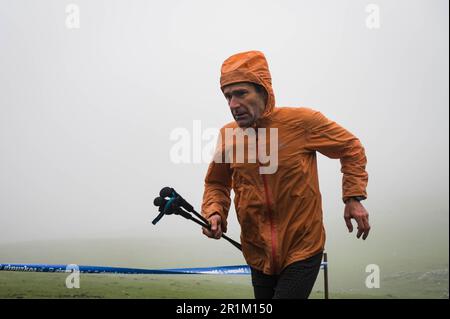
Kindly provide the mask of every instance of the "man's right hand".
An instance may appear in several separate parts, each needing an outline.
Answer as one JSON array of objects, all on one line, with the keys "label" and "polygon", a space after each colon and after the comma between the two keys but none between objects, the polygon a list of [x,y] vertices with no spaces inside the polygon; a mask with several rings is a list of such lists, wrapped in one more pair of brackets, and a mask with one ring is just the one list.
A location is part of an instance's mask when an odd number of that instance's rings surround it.
[{"label": "man's right hand", "polygon": [[211,230],[207,229],[203,227],[203,234],[211,238],[218,239],[220,239],[222,235],[221,224],[221,216],[218,214],[213,214],[208,220],[208,221],[211,226]]}]

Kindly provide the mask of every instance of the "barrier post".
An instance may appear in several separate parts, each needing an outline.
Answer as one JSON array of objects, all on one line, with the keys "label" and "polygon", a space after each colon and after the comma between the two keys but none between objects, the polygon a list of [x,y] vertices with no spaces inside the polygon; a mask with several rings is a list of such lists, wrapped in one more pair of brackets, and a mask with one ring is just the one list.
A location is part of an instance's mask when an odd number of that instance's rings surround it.
[{"label": "barrier post", "polygon": [[323,254],[324,268],[324,297],[325,299],[329,299],[328,282],[328,268],[327,253],[325,253]]}]

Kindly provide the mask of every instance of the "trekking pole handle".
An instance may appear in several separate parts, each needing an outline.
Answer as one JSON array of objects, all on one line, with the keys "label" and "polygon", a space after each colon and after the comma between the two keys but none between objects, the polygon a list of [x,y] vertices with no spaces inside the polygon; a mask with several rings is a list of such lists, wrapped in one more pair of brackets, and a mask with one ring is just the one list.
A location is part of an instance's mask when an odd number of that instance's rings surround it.
[{"label": "trekking pole handle", "polygon": [[[211,224],[202,216],[195,212],[196,214],[196,216],[201,216],[202,221],[200,221],[192,217],[193,216],[188,213],[182,215],[187,218],[208,229],[211,230]],[[242,249],[241,244],[235,241],[226,235],[222,233],[222,237],[229,242],[234,246],[240,250],[242,251]]]}]

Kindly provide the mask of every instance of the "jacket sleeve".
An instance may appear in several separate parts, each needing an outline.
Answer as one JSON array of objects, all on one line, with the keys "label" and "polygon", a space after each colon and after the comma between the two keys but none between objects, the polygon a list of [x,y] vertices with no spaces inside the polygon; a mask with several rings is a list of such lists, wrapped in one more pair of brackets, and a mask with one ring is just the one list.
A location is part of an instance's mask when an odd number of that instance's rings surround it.
[{"label": "jacket sleeve", "polygon": [[205,179],[205,183],[202,206],[202,215],[207,219],[214,214],[217,213],[221,216],[222,222],[222,231],[226,233],[227,227],[227,219],[231,201],[230,195],[231,189],[231,172],[230,163],[222,163],[217,160],[217,152],[222,153],[220,147],[216,152],[215,160],[210,163]]},{"label": "jacket sleeve", "polygon": [[306,131],[307,149],[313,151],[317,151],[330,158],[336,159],[340,159],[341,165],[341,171],[343,174],[342,186],[343,192],[342,197],[343,201],[352,196],[362,196],[367,197],[366,189],[368,181],[368,174],[366,171],[366,165],[367,161],[364,148],[358,138],[338,124],[328,119],[322,114],[316,111],[312,111],[305,124]]}]

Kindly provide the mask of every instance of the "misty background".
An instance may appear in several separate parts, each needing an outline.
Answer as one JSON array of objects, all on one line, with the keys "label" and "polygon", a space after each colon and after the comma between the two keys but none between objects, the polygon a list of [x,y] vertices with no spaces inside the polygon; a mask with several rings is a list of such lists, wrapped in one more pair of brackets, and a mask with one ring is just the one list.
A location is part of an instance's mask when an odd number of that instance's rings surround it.
[{"label": "misty background", "polygon": [[[193,122],[200,119],[203,130],[220,127],[233,120],[219,88],[220,66],[227,57],[240,51],[259,50],[265,53],[270,67],[277,106],[305,106],[318,110],[359,137],[366,150],[369,177],[368,198],[363,204],[369,212],[372,229],[366,241],[356,240],[356,232],[349,234],[343,221],[340,162],[320,155],[318,162],[330,267],[330,289],[374,291],[365,288],[366,264],[379,264],[384,292],[395,291],[402,282],[416,283],[420,290],[426,279],[433,297],[448,297],[449,195],[449,129],[448,0],[383,1],[333,0],[307,1],[105,1],[8,1],[0,1],[0,263],[70,263],[138,267],[192,267],[245,263],[241,253],[227,242],[206,239],[196,224],[175,216],[166,216],[155,227],[150,221],[157,215],[153,200],[163,186],[172,186],[200,211],[206,163],[174,163],[169,154],[175,142],[169,138],[172,131],[183,127],[194,135]],[[71,3],[79,7],[79,28],[68,28],[66,6]],[[379,28],[369,28],[366,23],[371,13],[365,9],[370,2],[379,6]],[[232,206],[229,216],[229,237],[239,240],[239,226]],[[389,281],[397,278],[396,284],[389,286]]]}]

